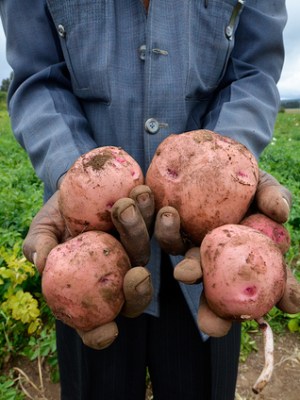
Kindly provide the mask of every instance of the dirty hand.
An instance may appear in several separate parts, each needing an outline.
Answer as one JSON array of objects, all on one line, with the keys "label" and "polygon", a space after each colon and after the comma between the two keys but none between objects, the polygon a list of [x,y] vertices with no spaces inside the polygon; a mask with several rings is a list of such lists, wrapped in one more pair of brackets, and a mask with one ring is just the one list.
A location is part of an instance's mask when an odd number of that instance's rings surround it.
[{"label": "dirty hand", "polygon": [[[176,209],[170,206],[161,208],[157,215],[155,226],[155,235],[163,250],[169,254],[178,255],[178,254],[185,255],[184,260],[177,265],[174,271],[174,275],[177,280],[186,283],[194,283],[199,281],[202,277],[202,273],[198,248],[194,248],[190,241],[182,234],[180,227],[180,217]],[[279,223],[283,223],[287,221],[289,214],[292,201],[290,191],[279,183],[272,175],[260,170],[259,173],[259,181],[255,197],[253,203],[253,210],[257,210]]]},{"label": "dirty hand", "polygon": [[[129,255],[133,268],[129,270],[124,279],[124,288],[125,301],[122,313],[129,317],[135,317],[142,313],[152,299],[152,286],[149,271],[145,268],[150,254],[150,244],[148,230],[154,215],[154,201],[150,191],[147,187],[142,186],[135,189],[132,194],[132,198],[119,200],[112,208],[112,218],[118,232],[119,238]],[[23,244],[23,251],[26,258],[31,262],[35,264],[40,274],[42,275],[49,252],[57,245],[65,241],[70,237],[67,231],[64,219],[59,209],[59,189],[44,205],[34,218]],[[78,332],[85,344],[92,348],[99,349],[107,347],[117,336],[118,331],[116,323],[112,321],[89,332]]]}]

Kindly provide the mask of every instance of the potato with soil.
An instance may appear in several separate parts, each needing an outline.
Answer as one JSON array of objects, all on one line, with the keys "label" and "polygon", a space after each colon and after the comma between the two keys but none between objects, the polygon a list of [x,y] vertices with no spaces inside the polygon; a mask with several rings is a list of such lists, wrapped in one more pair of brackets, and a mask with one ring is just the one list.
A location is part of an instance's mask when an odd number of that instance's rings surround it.
[{"label": "potato with soil", "polygon": [[49,306],[56,318],[61,320],[68,325],[79,330],[88,331],[112,321],[119,313],[124,303],[123,284],[124,276],[131,267],[129,259],[121,244],[110,234],[96,231],[90,231],[79,235],[57,246],[49,253],[42,277],[42,292]]},{"label": "potato with soil", "polygon": [[209,307],[221,318],[240,321],[257,319],[265,315],[283,297],[286,281],[286,269],[284,259],[280,250],[269,237],[254,229],[246,226],[231,224],[227,224],[213,230],[205,236],[200,248],[200,254],[203,276],[204,293]]},{"label": "potato with soil", "polygon": [[289,232],[285,226],[273,220],[267,216],[263,214],[259,213],[255,213],[244,218],[241,222],[242,225],[248,226],[260,231],[272,239],[279,248],[284,255],[289,249],[291,242],[291,240]]},{"label": "potato with soil", "polygon": [[[284,255],[287,252],[290,246],[291,240],[289,232],[285,226],[277,222],[276,222],[264,215],[259,213],[255,213],[245,218],[241,223],[243,225],[249,226],[260,231],[272,239]],[[279,309],[287,313],[294,314],[300,312],[300,283],[293,274],[290,268],[286,265],[287,278],[283,295],[279,302],[276,305]]]},{"label": "potato with soil", "polygon": [[200,244],[206,233],[216,227],[229,223],[238,224],[245,215],[254,197],[257,188],[259,172],[257,162],[253,155],[246,147],[232,139],[207,130],[198,130],[175,135],[170,135],[159,145],[147,172],[146,177],[146,183],[154,193],[157,211],[166,206],[174,207],[179,212],[181,223],[181,228],[195,244]]},{"label": "potato with soil", "polygon": [[204,288],[198,314],[198,324],[203,331],[212,336],[218,337],[226,335],[233,321],[256,320],[262,332],[264,340],[265,363],[261,373],[252,388],[254,393],[260,393],[271,378],[274,364],[273,348],[274,344],[272,330],[264,317],[282,298],[285,292],[286,282],[286,268],[282,252],[271,238],[258,230],[245,225],[228,224],[216,228],[206,235],[200,246],[200,257],[203,275],[203,284]]},{"label": "potato with soil", "polygon": [[59,200],[60,209],[65,219],[67,228],[71,236],[75,236],[83,232],[90,230],[97,230],[107,232],[114,227],[111,218],[111,209],[115,202],[121,198],[128,197],[131,190],[135,187],[144,183],[144,179],[142,171],[139,165],[129,154],[119,147],[109,146],[104,146],[92,150],[78,158],[65,175],[60,187]]}]

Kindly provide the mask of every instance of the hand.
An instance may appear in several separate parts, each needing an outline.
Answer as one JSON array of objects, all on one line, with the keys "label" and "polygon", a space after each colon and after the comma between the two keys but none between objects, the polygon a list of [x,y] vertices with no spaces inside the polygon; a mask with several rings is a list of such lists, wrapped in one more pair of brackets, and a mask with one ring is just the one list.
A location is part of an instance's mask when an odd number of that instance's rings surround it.
[{"label": "hand", "polygon": [[[125,299],[125,303],[121,312],[124,315],[128,317],[136,317],[141,314],[150,302],[152,297],[152,288],[150,274],[145,267],[133,267],[126,273],[124,280],[123,287]],[[99,350],[106,348],[118,337],[118,329],[116,321],[111,322],[98,327],[90,331],[86,332],[78,330],[77,331],[85,345],[94,349]]]},{"label": "hand", "polygon": [[138,185],[130,193],[128,198],[122,198],[115,202],[111,211],[111,217],[119,235],[119,239],[129,256],[132,266],[145,265],[148,263],[150,256],[150,234],[155,212],[155,208],[154,197],[149,187],[145,185]]},{"label": "hand", "polygon": [[[174,278],[182,282],[188,284],[199,282],[202,276],[202,272],[200,263],[199,248],[193,248],[193,244],[181,233],[180,226],[180,217],[176,209],[172,207],[164,207],[158,212],[155,224],[155,235],[163,250],[172,255],[181,254],[186,256],[174,269]],[[253,204],[253,208],[257,208],[263,213],[278,222],[283,223],[288,219],[291,203],[291,194],[288,189],[279,183],[272,175],[260,170],[259,180],[257,190]]]},{"label": "hand", "polygon": [[[135,317],[142,313],[152,299],[152,286],[149,271],[144,267],[148,262],[150,251],[148,228],[150,229],[154,213],[154,201],[149,187],[142,186],[134,188],[132,198],[122,199],[115,204],[112,210],[112,218],[120,235],[120,239],[129,255],[133,267],[125,276],[123,289],[125,297],[125,301],[122,313],[129,317]],[[37,266],[38,271],[42,274],[48,254],[56,245],[67,240],[69,236],[67,232],[64,220],[60,212],[58,203],[59,195],[59,189],[45,204],[33,220],[23,245],[23,251],[26,258]],[[89,332],[78,332],[86,345],[97,349],[106,348],[117,336],[117,326],[114,321],[106,325],[101,326]],[[137,238],[140,244],[137,249]]]},{"label": "hand", "polygon": [[260,170],[259,173],[259,180],[257,189],[254,201],[254,206],[256,206],[260,212],[264,214],[279,223],[284,223],[288,220],[290,209],[292,202],[292,196],[289,190],[278,182],[273,176],[264,171]]},{"label": "hand", "polygon": [[26,237],[23,244],[23,252],[26,258],[36,266],[40,274],[43,272],[48,254],[58,244],[67,240],[68,236],[64,220],[59,210],[58,203],[58,191],[53,194],[53,195],[45,204],[33,219]]},{"label": "hand", "polygon": [[[192,247],[191,243],[180,233],[180,217],[176,209],[169,207],[165,207],[160,210],[157,216],[155,227],[155,234],[163,249],[170,254],[184,254],[184,259],[174,267],[174,278],[177,280],[186,284],[194,284],[199,282],[202,277],[202,272],[199,247]],[[265,172],[260,170],[259,180],[257,190],[253,204],[253,208],[257,208],[263,213],[277,222],[282,223],[286,222],[289,215],[291,203],[291,193],[272,176]],[[202,293],[198,313],[198,323],[201,330],[211,336],[217,337],[226,335],[231,326],[231,322],[223,319],[216,315],[209,307],[205,299],[204,293]],[[298,294],[297,307],[299,303],[299,287],[295,285],[294,280],[290,286]]]}]

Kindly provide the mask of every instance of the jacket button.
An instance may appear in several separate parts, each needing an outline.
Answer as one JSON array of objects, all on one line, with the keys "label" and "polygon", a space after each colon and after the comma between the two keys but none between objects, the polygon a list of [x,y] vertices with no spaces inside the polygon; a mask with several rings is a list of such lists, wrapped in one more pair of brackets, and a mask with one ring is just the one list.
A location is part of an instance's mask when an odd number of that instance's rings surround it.
[{"label": "jacket button", "polygon": [[65,29],[63,25],[59,24],[57,28],[57,29],[59,36],[63,37],[67,36],[66,35]]},{"label": "jacket button", "polygon": [[139,56],[142,61],[144,61],[146,57],[146,45],[144,44],[145,45],[141,45],[139,48]]},{"label": "jacket button", "polygon": [[149,118],[145,123],[145,129],[148,133],[153,134],[157,133],[159,131],[160,127],[159,123],[156,119],[152,118]]}]

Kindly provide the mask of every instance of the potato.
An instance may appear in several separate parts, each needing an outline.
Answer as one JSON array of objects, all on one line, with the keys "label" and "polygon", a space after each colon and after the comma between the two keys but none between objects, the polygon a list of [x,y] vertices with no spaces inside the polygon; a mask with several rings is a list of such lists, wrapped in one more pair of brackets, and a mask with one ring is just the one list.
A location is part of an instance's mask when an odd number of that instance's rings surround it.
[{"label": "potato", "polygon": [[57,246],[49,252],[42,278],[42,292],[49,306],[56,318],[61,320],[71,327],[84,331],[88,331],[113,320],[119,313],[124,303],[123,284],[124,277],[130,266],[129,258],[122,246],[114,237],[107,233],[95,231],[90,231],[79,235]]},{"label": "potato", "polygon": [[[240,223],[258,230],[271,238],[281,251],[283,255],[289,250],[291,240],[289,231],[281,224],[260,213],[249,215]],[[299,313],[300,311],[300,283],[286,264],[286,269],[287,277],[283,295],[282,297],[275,306],[284,312],[292,314]]]},{"label": "potato", "polygon": [[110,210],[115,202],[122,197],[128,197],[131,190],[136,186],[144,183],[144,179],[142,171],[137,162],[127,153],[122,148],[111,146],[105,146],[94,149],[78,158],[66,174],[61,184],[59,194],[59,203],[62,214],[65,219],[67,228],[71,236],[75,236],[87,230],[96,230],[108,232],[113,226]]},{"label": "potato", "polygon": [[255,229],[245,226],[232,224],[229,224],[216,228],[206,235],[200,247],[200,255],[203,272],[203,280],[205,296],[209,307],[219,316],[226,319],[239,321],[257,319],[265,315],[283,296],[286,279],[286,269],[282,253],[270,238]]},{"label": "potato", "polygon": [[242,220],[240,224],[254,228],[265,234],[273,240],[275,244],[279,247],[282,253],[285,254],[289,249],[291,242],[289,231],[287,230],[285,226],[271,219],[265,215],[260,213],[256,213],[251,215],[250,215]]},{"label": "potato", "polygon": [[173,206],[178,212],[181,219],[182,229],[195,244],[199,244],[207,232],[216,227],[229,223],[238,224],[245,215],[254,197],[258,182],[258,167],[256,159],[245,146],[229,138],[207,130],[197,130],[167,137],[158,147],[146,175],[146,183],[152,190],[155,198],[157,210],[165,206]]}]

